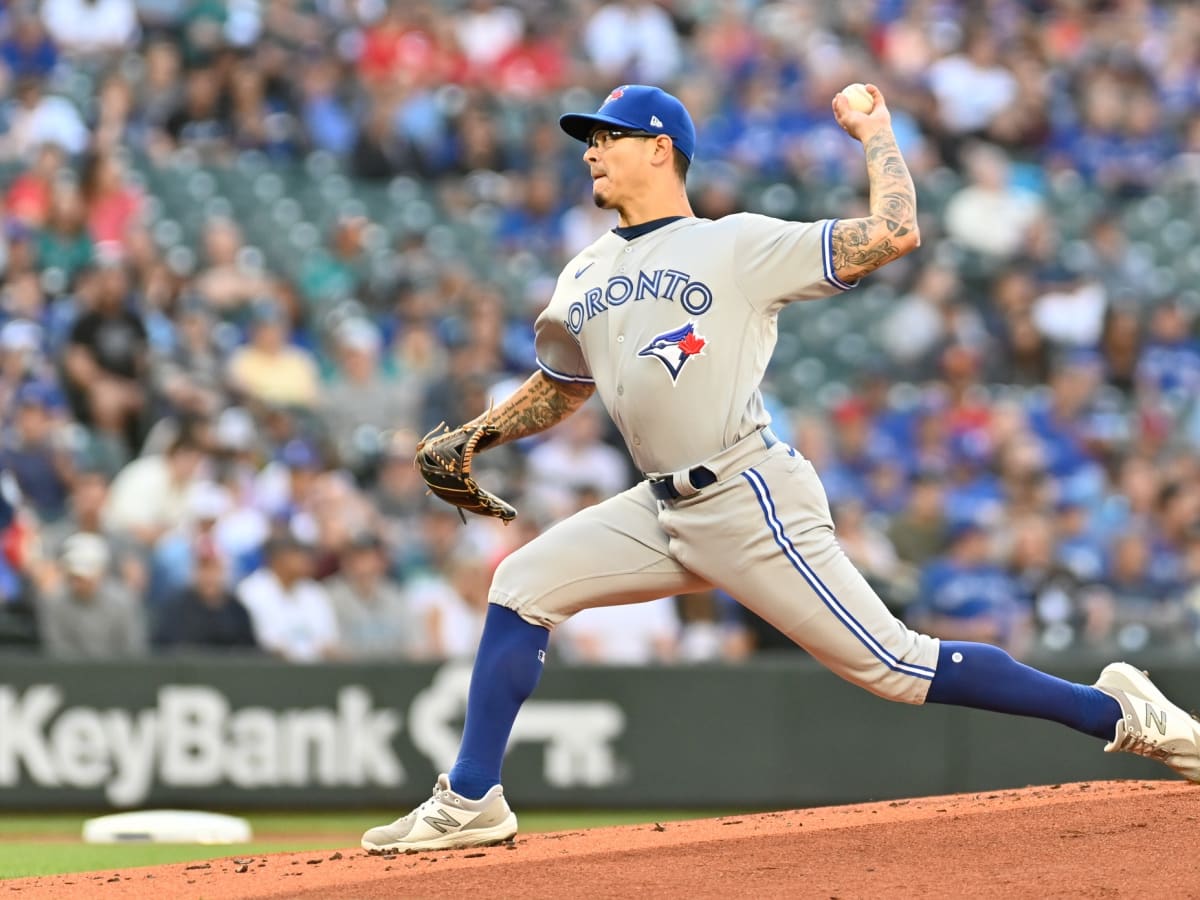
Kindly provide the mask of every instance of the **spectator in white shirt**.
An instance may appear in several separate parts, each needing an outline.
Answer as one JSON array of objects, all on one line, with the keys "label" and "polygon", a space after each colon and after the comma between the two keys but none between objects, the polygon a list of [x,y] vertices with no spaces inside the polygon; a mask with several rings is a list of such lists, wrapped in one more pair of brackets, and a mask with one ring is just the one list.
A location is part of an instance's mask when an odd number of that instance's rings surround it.
[{"label": "spectator in white shirt", "polygon": [[994,37],[981,27],[967,34],[962,52],[948,56],[934,63],[928,72],[929,86],[938,103],[939,116],[945,128],[954,134],[970,134],[983,132],[994,118],[1016,99],[1018,90],[1017,78],[1001,61]]},{"label": "spectator in white shirt", "polygon": [[556,647],[568,661],[575,663],[636,666],[674,661],[678,656],[681,625],[673,596],[649,602],[587,609],[573,616],[555,629]]},{"label": "spectator in white shirt", "polygon": [[188,495],[208,456],[193,434],[184,431],[168,448],[165,454],[153,454],[135,459],[122,468],[112,483],[104,511],[105,526],[115,532],[128,537],[147,547],[153,546],[164,534],[183,525],[188,519]]},{"label": "spectator in white shirt", "polygon": [[41,13],[44,25],[58,46],[66,53],[78,55],[100,55],[115,54],[134,45],[139,35],[137,12],[133,0],[44,0]]},{"label": "spectator in white shirt", "polygon": [[905,365],[915,364],[947,338],[948,310],[962,292],[962,286],[956,272],[951,268],[934,263],[922,269],[912,290],[893,304],[880,326],[880,341],[892,360]]},{"label": "spectator in white shirt", "polygon": [[673,22],[665,10],[650,0],[629,0],[605,4],[587,22],[583,37],[584,46],[590,59],[608,80],[654,83],[669,81],[677,72],[681,63],[680,41]]},{"label": "spectator in white shirt", "polygon": [[58,146],[70,156],[78,156],[87,148],[90,137],[88,130],[75,106],[65,97],[46,94],[42,83],[37,77],[21,78],[14,87],[12,100],[6,104],[4,117],[7,121],[7,130],[0,137],[0,156],[7,159],[31,159],[37,150],[44,145]]},{"label": "spectator in white shirt", "polygon": [[461,549],[444,563],[444,573],[417,578],[409,587],[408,596],[413,614],[422,622],[424,636],[420,655],[440,659],[469,658],[475,651],[481,634],[487,606],[492,567],[484,555],[469,549]]},{"label": "spectator in white shirt", "polygon": [[459,45],[472,64],[481,69],[494,63],[521,40],[524,28],[524,19],[521,13],[511,7],[496,4],[491,0],[472,0],[468,8],[454,17],[456,37]]},{"label": "spectator in white shirt", "polygon": [[603,423],[597,401],[592,401],[579,409],[576,414],[553,430],[550,437],[530,452],[527,462],[530,500],[559,517],[575,512],[577,493],[593,492],[605,497],[618,493],[630,486],[630,468],[625,454],[601,440]]},{"label": "spectator in white shirt", "polygon": [[290,662],[307,663],[334,658],[337,654],[339,635],[335,614],[326,589],[311,579],[312,555],[308,546],[285,534],[269,540],[265,548],[266,564],[242,581],[237,590],[238,597],[249,613],[258,645],[263,649]]},{"label": "spectator in white shirt", "polygon": [[945,211],[946,234],[959,245],[996,260],[1011,259],[1022,249],[1029,231],[1043,214],[1044,204],[1037,194],[1010,183],[1010,167],[1006,155],[997,147],[980,142],[967,149],[964,155],[970,182],[951,197]]},{"label": "spectator in white shirt", "polygon": [[1060,285],[1038,296],[1034,302],[1032,320],[1038,331],[1045,337],[1056,344],[1068,347],[1087,348],[1095,347],[1102,333],[1107,305],[1107,299],[1103,286],[1098,282],[1088,279],[1079,279],[1072,283]]}]

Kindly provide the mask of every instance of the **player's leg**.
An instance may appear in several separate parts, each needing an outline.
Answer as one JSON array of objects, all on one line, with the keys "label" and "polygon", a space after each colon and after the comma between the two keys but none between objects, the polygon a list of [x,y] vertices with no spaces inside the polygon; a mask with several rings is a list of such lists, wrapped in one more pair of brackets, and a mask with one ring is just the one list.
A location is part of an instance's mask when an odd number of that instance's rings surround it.
[{"label": "player's leg", "polygon": [[1053,720],[1106,741],[1105,752],[1131,752],[1161,761],[1192,782],[1200,783],[1200,722],[1170,700],[1153,684],[1147,673],[1123,662],[1106,665],[1094,686],[1071,683],[1015,661],[1001,648],[973,642],[941,641],[936,675],[929,687],[925,702],[965,706]]},{"label": "player's leg", "polygon": [[[773,451],[763,463],[722,485],[716,495],[689,507],[686,501],[670,514],[689,543],[677,551],[681,561],[728,591],[789,636],[837,674],[886,698],[913,703],[938,702],[1048,719],[1108,741],[1107,750],[1130,750],[1161,759],[1192,780],[1200,780],[1200,726],[1158,692],[1144,675],[1122,664],[1107,667],[1095,686],[1073,684],[1017,662],[1000,648],[970,642],[940,642],[912,631],[894,617],[837,545],[823,489],[809,462],[786,451]],[[714,551],[719,546],[727,548],[724,557]],[[731,521],[742,523],[732,534]]]},{"label": "player's leg", "polygon": [[578,611],[596,606],[640,602],[708,587],[705,582],[678,564],[668,553],[667,540],[657,523],[657,505],[645,483],[562,521],[502,561],[493,579],[487,616],[470,683],[463,739],[455,765],[440,779],[431,798],[411,814],[387,826],[372,829],[363,836],[363,848],[377,852],[404,849],[440,849],[501,841],[516,832],[516,820],[504,799],[500,782],[502,758],[518,711],[539,682],[551,628]]},{"label": "player's leg", "polygon": [[937,669],[938,641],[910,630],[889,612],[837,545],[822,487],[808,462],[785,445],[777,444],[760,463],[696,496],[664,508],[660,516],[663,528],[678,535],[671,547],[679,561],[722,588],[804,648],[840,676],[886,698],[921,704]]},{"label": "player's leg", "polygon": [[518,709],[537,685],[551,628],[585,608],[647,601],[708,586],[668,555],[667,538],[657,524],[657,505],[645,485],[641,485],[585,510],[556,525],[504,560],[496,571],[489,597],[489,612],[472,676],[462,747],[450,774],[452,782],[468,796],[477,796],[499,782],[502,757]]}]

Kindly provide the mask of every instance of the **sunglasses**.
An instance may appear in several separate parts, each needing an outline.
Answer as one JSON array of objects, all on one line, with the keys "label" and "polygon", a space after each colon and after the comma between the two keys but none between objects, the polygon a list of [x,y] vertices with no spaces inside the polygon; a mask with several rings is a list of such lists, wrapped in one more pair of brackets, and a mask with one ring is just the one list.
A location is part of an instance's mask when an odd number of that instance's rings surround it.
[{"label": "sunglasses", "polygon": [[608,149],[615,141],[625,138],[654,138],[660,136],[646,131],[614,129],[597,129],[590,134],[587,141],[589,147],[604,150]]}]

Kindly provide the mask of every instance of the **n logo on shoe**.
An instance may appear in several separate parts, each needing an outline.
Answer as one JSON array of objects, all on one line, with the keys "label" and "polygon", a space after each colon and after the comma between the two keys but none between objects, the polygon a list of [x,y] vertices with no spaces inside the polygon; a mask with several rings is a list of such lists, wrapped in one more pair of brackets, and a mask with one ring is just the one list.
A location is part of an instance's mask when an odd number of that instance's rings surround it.
[{"label": "n logo on shoe", "polygon": [[1146,705],[1146,718],[1148,723],[1152,722],[1162,736],[1166,736],[1166,710],[1157,711],[1148,702]]},{"label": "n logo on shoe", "polygon": [[441,834],[445,834],[452,828],[456,828],[461,827],[461,823],[455,819],[446,811],[442,810],[437,816],[424,816],[422,820]]}]

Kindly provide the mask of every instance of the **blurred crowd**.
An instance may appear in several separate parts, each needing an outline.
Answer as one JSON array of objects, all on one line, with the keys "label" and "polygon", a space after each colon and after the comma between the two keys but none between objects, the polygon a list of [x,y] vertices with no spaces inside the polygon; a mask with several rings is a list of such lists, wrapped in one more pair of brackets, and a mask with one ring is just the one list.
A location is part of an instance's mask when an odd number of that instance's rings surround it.
[{"label": "blurred crowd", "polygon": [[[698,156],[689,183],[697,214],[712,217],[779,201],[764,183],[795,189],[799,218],[860,215],[867,208],[861,151],[833,122],[829,100],[844,84],[868,79],[883,89],[921,200],[940,191],[944,201],[922,209],[923,249],[870,279],[895,297],[865,336],[878,351],[837,391],[790,397],[772,369],[767,398],[777,425],[822,473],[843,547],[897,614],[936,635],[996,642],[1014,651],[1200,646],[1200,259],[1193,245],[1200,219],[1200,6],[1186,2],[856,0],[835,4],[741,0],[229,0],[14,0],[0,8],[0,650],[92,659],[200,648],[272,653],[289,660],[440,659],[473,653],[495,564],[557,520],[638,480],[603,410],[591,405],[549,433],[484,455],[480,478],[522,512],[507,529],[430,501],[410,462],[418,438],[439,423],[460,424],[510,392],[534,367],[531,324],[561,266],[615,221],[593,206],[580,147],[557,130],[559,112],[593,108],[617,83],[656,82],[682,97],[698,122]],[[233,168],[244,160],[304,179],[330,172],[361,185],[417,182],[433,201],[436,220],[467,230],[483,244],[476,259],[438,252],[431,227],[334,209],[312,251],[274,266],[237,214],[208,214],[195,241],[155,226],[163,205],[148,185],[180,164]],[[719,591],[582,614],[563,626],[551,647],[566,660],[630,664],[740,658],[789,645],[771,628]],[[1129,224],[1143,212],[1181,263],[1167,275]],[[866,286],[821,307],[856,304]],[[1085,207],[1081,240],[1065,234]]]}]

